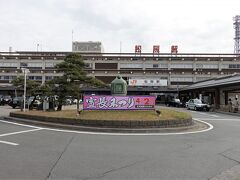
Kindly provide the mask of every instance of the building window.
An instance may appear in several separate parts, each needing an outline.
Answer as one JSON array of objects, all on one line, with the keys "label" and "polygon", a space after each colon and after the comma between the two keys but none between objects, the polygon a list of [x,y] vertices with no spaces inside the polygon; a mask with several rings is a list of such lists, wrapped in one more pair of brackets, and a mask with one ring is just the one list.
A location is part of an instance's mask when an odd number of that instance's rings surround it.
[{"label": "building window", "polygon": [[52,80],[53,78],[53,76],[46,76],[46,80],[49,81],[47,80]]},{"label": "building window", "polygon": [[229,64],[229,69],[240,69],[240,64]]},{"label": "building window", "polygon": [[36,63],[28,63],[28,67],[29,67],[32,68],[30,67],[35,68],[42,68],[42,63],[34,62]]},{"label": "building window", "polygon": [[218,69],[218,64],[196,64],[196,68],[199,69]]},{"label": "building window", "polygon": [[85,63],[85,68],[90,69],[92,68],[92,64],[90,63]]},{"label": "building window", "polygon": [[42,80],[42,76],[36,76],[35,79],[38,80]]},{"label": "building window", "polygon": [[129,68],[130,69],[141,69],[142,68],[142,64],[138,63],[121,63],[120,66],[120,68],[125,69]]},{"label": "building window", "polygon": [[4,80],[9,80],[9,76],[4,76]]},{"label": "building window", "polygon": [[34,76],[28,76],[29,81],[30,80],[34,80]]},{"label": "building window", "polygon": [[8,63],[2,62],[4,63],[0,63],[0,67],[17,67],[17,63]]},{"label": "building window", "polygon": [[21,62],[20,65],[22,67],[28,67],[28,63]]},{"label": "building window", "polygon": [[191,77],[171,77],[170,80],[174,82],[192,82],[193,80],[193,78]]},{"label": "building window", "polygon": [[170,67],[173,68],[177,68],[175,69],[180,68],[178,69],[187,68],[185,69],[189,68],[191,68],[189,69],[193,68],[193,64],[189,64],[188,62],[188,64],[182,63],[180,64],[171,64]]},{"label": "building window", "polygon": [[54,68],[54,67],[56,64],[57,63],[47,62],[45,64],[46,69],[47,68]]}]

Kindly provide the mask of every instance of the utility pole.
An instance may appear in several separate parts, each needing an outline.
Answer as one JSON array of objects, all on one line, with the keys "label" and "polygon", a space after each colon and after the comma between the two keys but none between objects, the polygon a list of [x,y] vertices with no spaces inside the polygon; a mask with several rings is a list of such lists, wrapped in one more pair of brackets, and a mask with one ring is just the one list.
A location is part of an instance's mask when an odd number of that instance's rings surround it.
[{"label": "utility pole", "polygon": [[26,110],[26,81],[27,73],[31,72],[28,70],[30,69],[25,68],[21,68],[22,71],[24,75],[24,90],[23,103],[24,103],[23,108],[24,113]]},{"label": "utility pole", "polygon": [[240,15],[236,15],[233,19],[234,23],[233,23],[235,31],[235,35],[234,40],[235,40],[234,51],[235,54],[240,54]]}]

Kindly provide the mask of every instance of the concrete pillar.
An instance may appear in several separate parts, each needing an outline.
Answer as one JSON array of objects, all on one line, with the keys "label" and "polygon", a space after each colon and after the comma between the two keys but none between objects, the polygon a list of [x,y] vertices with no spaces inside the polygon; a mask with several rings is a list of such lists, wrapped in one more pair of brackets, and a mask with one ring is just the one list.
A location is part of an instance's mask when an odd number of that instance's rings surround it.
[{"label": "concrete pillar", "polygon": [[169,61],[168,66],[168,70],[171,70],[171,61]]},{"label": "concrete pillar", "polygon": [[224,92],[225,96],[225,105],[228,105],[228,91],[226,91]]},{"label": "concrete pillar", "polygon": [[46,80],[45,74],[42,74],[42,84],[44,84]]},{"label": "concrete pillar", "polygon": [[193,71],[196,71],[196,62],[194,60],[193,65]]},{"label": "concrete pillar", "polygon": [[145,63],[144,61],[142,64],[142,69],[145,70],[146,70]]},{"label": "concrete pillar", "polygon": [[42,63],[42,69],[45,69],[45,60],[43,60]]},{"label": "concrete pillar", "polygon": [[20,63],[22,62],[18,61],[17,62],[17,69],[20,69]]},{"label": "concrete pillar", "polygon": [[196,80],[196,76],[197,76],[194,72],[193,77],[193,81],[195,84]]},{"label": "concrete pillar", "polygon": [[218,66],[218,70],[221,71],[222,69],[222,61],[219,61]]},{"label": "concrete pillar", "polygon": [[168,87],[170,87],[171,83],[171,74],[168,74]]},{"label": "concrete pillar", "polygon": [[220,107],[220,92],[219,88],[216,88],[215,91],[215,105],[218,110]]}]

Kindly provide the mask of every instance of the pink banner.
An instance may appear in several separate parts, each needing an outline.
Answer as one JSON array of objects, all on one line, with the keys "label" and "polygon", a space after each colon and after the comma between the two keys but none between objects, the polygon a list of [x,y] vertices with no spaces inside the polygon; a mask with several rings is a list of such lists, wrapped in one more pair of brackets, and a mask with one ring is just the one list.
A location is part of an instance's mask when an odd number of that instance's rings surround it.
[{"label": "pink banner", "polygon": [[155,107],[155,96],[108,96],[100,95],[102,96],[92,95],[85,95],[84,98],[83,109],[86,110],[141,110],[153,110]]}]

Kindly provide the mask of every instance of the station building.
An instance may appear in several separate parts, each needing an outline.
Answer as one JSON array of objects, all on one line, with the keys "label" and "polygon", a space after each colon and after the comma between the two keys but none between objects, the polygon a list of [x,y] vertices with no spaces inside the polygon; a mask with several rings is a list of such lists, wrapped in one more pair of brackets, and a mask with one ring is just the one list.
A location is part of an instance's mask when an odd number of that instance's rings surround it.
[{"label": "station building", "polygon": [[237,100],[239,104],[240,102],[240,74],[238,73],[239,74],[234,74],[222,77],[219,77],[204,81],[196,83],[181,89],[179,94],[181,99],[188,98],[186,99],[194,98],[198,98],[202,100],[204,102],[212,105],[216,109],[220,109],[224,111],[229,111],[229,99],[232,103],[233,102]]},{"label": "station building", "polygon": [[[179,53],[175,54],[169,53],[161,53],[157,54],[149,53],[143,53],[139,54],[133,53],[105,53],[83,52],[77,52],[81,54],[86,64],[85,70],[89,76],[92,76],[97,78],[108,84],[117,76],[120,75],[128,82],[129,88],[128,87],[129,94],[156,94],[163,95],[167,93],[176,95],[181,88],[203,81],[214,78],[240,73],[240,56],[235,54],[218,54],[196,53]],[[3,89],[11,85],[11,81],[18,76],[22,75],[21,68],[27,68],[31,71],[28,74],[28,79],[43,83],[52,79],[57,76],[61,76],[61,73],[58,73],[54,67],[57,63],[62,62],[67,54],[72,53],[73,52],[50,52],[28,51],[17,51],[15,52],[0,52],[0,89]],[[89,90],[90,91],[100,92],[102,90],[97,89]]]}]

